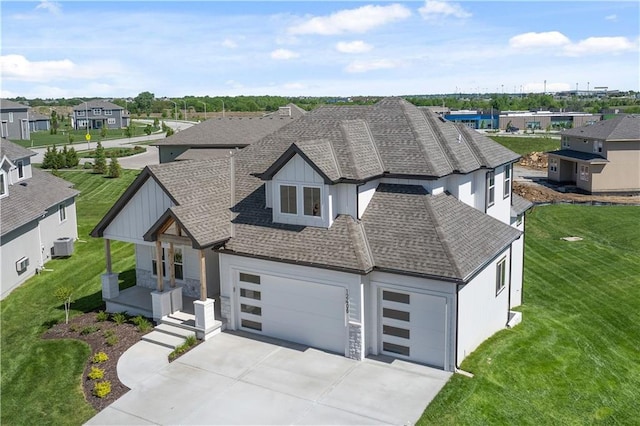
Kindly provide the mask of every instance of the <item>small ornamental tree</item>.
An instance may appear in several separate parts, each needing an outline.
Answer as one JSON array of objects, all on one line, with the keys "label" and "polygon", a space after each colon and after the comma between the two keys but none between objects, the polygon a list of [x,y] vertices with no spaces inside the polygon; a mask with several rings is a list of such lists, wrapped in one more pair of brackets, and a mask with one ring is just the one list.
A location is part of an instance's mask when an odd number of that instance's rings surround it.
[{"label": "small ornamental tree", "polygon": [[167,126],[166,135],[166,137],[172,136],[174,134],[174,130],[171,127]]},{"label": "small ornamental tree", "polygon": [[150,126],[148,123],[144,129],[144,132],[148,135],[150,135],[152,132],[151,124]]},{"label": "small ornamental tree", "polygon": [[100,134],[103,139],[106,138],[108,132],[107,131],[107,127],[105,124],[101,129]]},{"label": "small ornamental tree", "polygon": [[57,153],[55,146],[48,146],[43,158],[42,164],[42,168],[47,169],[53,169],[55,166],[55,157]]},{"label": "small ornamental tree", "polygon": [[69,319],[70,304],[72,303],[72,297],[71,299],[72,292],[70,288],[66,287],[60,287],[55,290],[54,297],[64,304],[65,312],[65,316],[66,322],[68,325]]},{"label": "small ornamental tree", "polygon": [[[67,167],[72,168],[76,167],[79,163],[79,160],[76,152],[74,148],[70,147],[67,151],[66,156],[66,161]],[[65,149],[67,148],[65,145]]]},{"label": "small ornamental tree", "polygon": [[106,156],[105,151],[101,143],[98,140],[97,147],[95,153],[95,161],[93,169],[95,173],[104,174],[107,172]]},{"label": "small ornamental tree", "polygon": [[108,173],[109,177],[114,178],[119,178],[121,175],[121,167],[115,154],[111,157]]},{"label": "small ornamental tree", "polygon": [[129,138],[131,138],[133,134],[133,130],[131,126],[132,125],[130,125],[125,128],[125,135]]},{"label": "small ornamental tree", "polygon": [[57,112],[54,110],[52,110],[50,119],[51,123],[50,134],[57,134],[57,130],[59,126],[58,121]]},{"label": "small ornamental tree", "polygon": [[64,145],[64,146],[60,153],[58,154],[59,168],[65,168],[69,167],[67,163],[68,150],[66,145]]}]

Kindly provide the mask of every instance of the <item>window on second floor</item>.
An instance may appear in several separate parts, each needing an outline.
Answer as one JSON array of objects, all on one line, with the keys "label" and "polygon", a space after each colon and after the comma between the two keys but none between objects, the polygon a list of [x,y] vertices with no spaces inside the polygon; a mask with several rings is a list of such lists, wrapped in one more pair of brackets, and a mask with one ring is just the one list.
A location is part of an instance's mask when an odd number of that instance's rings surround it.
[{"label": "window on second floor", "polygon": [[76,115],[79,116],[85,116],[85,111],[83,110],[78,110],[77,112],[76,110]]},{"label": "window on second floor", "polygon": [[6,176],[4,171],[3,171],[1,172],[0,173],[0,197],[5,197],[8,193],[7,183]]},{"label": "window on second floor", "polygon": [[567,136],[563,136],[562,139],[562,148],[569,148],[570,146],[569,138]]},{"label": "window on second floor", "polygon": [[62,222],[66,221],[66,207],[64,204],[60,204],[58,209],[59,211],[59,221]]},{"label": "window on second floor", "polygon": [[18,172],[18,178],[21,179],[24,177],[24,165],[23,160],[18,160],[16,163],[17,168]]},{"label": "window on second floor", "polygon": [[322,217],[322,191],[320,187],[306,184],[293,185],[289,184],[283,184],[279,186],[280,202],[280,213],[292,215],[299,215],[311,217]]},{"label": "window on second floor", "polygon": [[511,175],[512,167],[511,165],[507,165],[506,167],[505,165],[504,176],[503,197],[504,198],[506,198],[510,196],[511,192]]},{"label": "window on second floor", "polygon": [[112,115],[112,110],[104,110],[104,114],[107,115]]},{"label": "window on second floor", "polygon": [[496,296],[503,290],[506,284],[506,256],[497,263],[496,268]]},{"label": "window on second floor", "polygon": [[13,123],[14,121],[14,117],[13,112],[9,112],[8,115],[8,119],[10,123]]},{"label": "window on second floor", "polygon": [[486,178],[486,201],[487,207],[493,206],[495,202],[495,173],[492,171],[487,173]]},{"label": "window on second floor", "polygon": [[603,149],[603,141],[599,140],[595,140],[593,146],[593,152],[596,153],[602,153]]},{"label": "window on second floor", "polygon": [[95,115],[100,115],[101,113],[101,109],[97,108],[93,108],[95,109],[92,109],[92,114]]}]

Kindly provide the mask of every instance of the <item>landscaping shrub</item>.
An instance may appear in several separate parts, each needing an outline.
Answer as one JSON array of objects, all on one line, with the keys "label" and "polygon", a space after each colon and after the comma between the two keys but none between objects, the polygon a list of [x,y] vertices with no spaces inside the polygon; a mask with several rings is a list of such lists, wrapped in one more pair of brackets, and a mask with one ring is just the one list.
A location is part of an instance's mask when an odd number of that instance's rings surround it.
[{"label": "landscaping shrub", "polygon": [[191,335],[186,338],[185,343],[179,346],[173,351],[168,356],[170,362],[174,360],[181,355],[187,352],[191,348],[196,345],[197,341],[195,336]]},{"label": "landscaping shrub", "polygon": [[88,373],[88,378],[92,380],[102,379],[104,377],[105,371],[105,370],[92,366],[89,375]]},{"label": "landscaping shrub", "polygon": [[96,332],[100,330],[100,328],[94,325],[90,326],[88,326],[83,328],[80,332],[81,335],[87,335]]},{"label": "landscaping shrub", "polygon": [[84,169],[93,169],[93,164],[90,162],[85,162],[83,166]]},{"label": "landscaping shrub", "polygon": [[117,312],[119,313],[115,313],[112,315],[112,319],[116,324],[121,325],[125,323],[127,321],[128,317],[126,313],[122,312]]},{"label": "landscaping shrub", "polygon": [[105,343],[109,346],[115,346],[118,342],[119,340],[117,336],[115,335],[111,335],[113,336],[110,336],[105,339]]},{"label": "landscaping shrub", "polygon": [[98,352],[93,356],[92,361],[94,363],[101,363],[107,361],[109,358],[107,354],[103,352]]},{"label": "landscaping shrub", "polygon": [[111,391],[111,385],[110,381],[104,381],[100,382],[96,382],[94,387],[93,394],[99,398],[103,398],[107,396]]},{"label": "landscaping shrub", "polygon": [[107,312],[103,311],[99,311],[96,315],[96,320],[100,322],[108,321],[109,315]]},{"label": "landscaping shrub", "polygon": [[105,330],[103,334],[104,337],[107,338],[108,338],[115,335],[115,332],[112,330]]}]

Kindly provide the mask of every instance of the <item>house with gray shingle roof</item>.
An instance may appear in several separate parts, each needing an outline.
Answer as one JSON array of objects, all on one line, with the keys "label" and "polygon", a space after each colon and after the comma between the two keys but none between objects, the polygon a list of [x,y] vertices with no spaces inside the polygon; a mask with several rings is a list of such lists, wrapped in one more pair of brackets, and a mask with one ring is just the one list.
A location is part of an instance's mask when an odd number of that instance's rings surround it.
[{"label": "house with gray shingle roof", "polygon": [[118,129],[127,127],[130,123],[130,117],[128,112],[122,107],[109,101],[101,100],[84,101],[73,108],[73,127],[76,129],[101,129],[105,127],[109,129]]},{"label": "house with gray shingle roof", "polygon": [[0,136],[2,139],[15,140],[30,140],[30,132],[28,106],[12,101],[5,99],[0,99]]},{"label": "house with gray shingle roof", "polygon": [[56,247],[67,249],[77,238],[77,227],[75,199],[78,193],[70,183],[32,166],[29,159],[36,153],[4,139],[0,143],[0,230],[1,298],[5,297],[17,287],[44,267],[45,263],[53,257],[68,253],[56,252]]},{"label": "house with gray shingle roof", "polygon": [[634,194],[640,192],[640,115],[632,114],[619,116],[592,124],[571,129],[562,132],[561,150],[549,152],[548,169],[548,180],[574,185],[579,189],[588,193],[627,193]]},{"label": "house with gray shingle roof", "polygon": [[520,156],[482,135],[397,98],[387,98],[371,106],[324,106],[299,117],[229,156],[198,161],[178,161],[147,167],[95,228],[91,236],[112,240],[132,242],[136,248],[136,286],[121,292],[107,251],[107,272],[103,277],[103,294],[108,310],[147,314],[162,324],[181,322],[203,339],[225,327],[282,339],[360,359],[371,354],[380,354],[452,370],[486,338],[521,318],[512,309],[522,303],[524,213],[532,205],[511,192],[512,165]]},{"label": "house with gray shingle roof", "polygon": [[231,150],[244,148],[303,116],[306,112],[292,103],[274,112],[261,117],[234,117],[212,118],[186,129],[180,131],[165,139],[152,144],[158,147],[160,163],[188,160],[198,160],[228,156]]}]

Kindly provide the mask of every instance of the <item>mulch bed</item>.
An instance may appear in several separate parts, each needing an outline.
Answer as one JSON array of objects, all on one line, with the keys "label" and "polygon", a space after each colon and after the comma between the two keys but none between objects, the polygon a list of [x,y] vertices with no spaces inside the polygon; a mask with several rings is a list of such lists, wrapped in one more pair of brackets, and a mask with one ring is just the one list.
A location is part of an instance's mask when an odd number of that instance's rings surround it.
[{"label": "mulch bed", "polygon": [[[134,324],[126,323],[119,325],[112,321],[97,321],[95,312],[89,312],[70,319],[69,323],[59,323],[47,330],[42,337],[46,339],[76,339],[86,342],[91,348],[91,354],[85,366],[82,382],[85,398],[96,410],[100,411],[125,394],[129,389],[119,381],[117,374],[117,363],[121,355],[130,347],[141,340],[142,336],[154,328],[142,334]],[[111,392],[103,398],[99,398],[92,394],[95,382],[105,380],[111,382]],[[102,380],[92,380],[87,377],[93,365],[106,371]],[[104,352],[110,357],[107,361],[97,364],[92,363],[93,355],[98,352]],[[107,337],[112,333],[117,337],[116,342],[110,346],[107,342]]]}]

